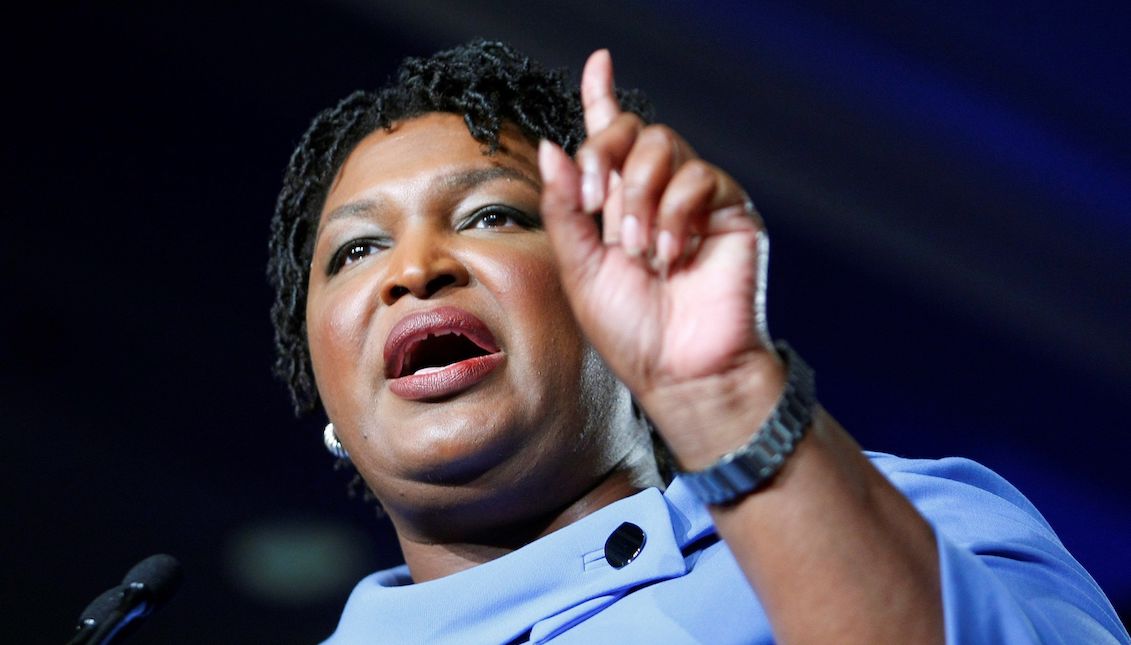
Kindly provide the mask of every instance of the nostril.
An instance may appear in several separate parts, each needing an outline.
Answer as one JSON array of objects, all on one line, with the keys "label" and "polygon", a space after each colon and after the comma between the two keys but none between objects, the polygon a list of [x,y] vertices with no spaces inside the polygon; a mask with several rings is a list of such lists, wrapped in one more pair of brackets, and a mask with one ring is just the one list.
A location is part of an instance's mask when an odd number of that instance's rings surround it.
[{"label": "nostril", "polygon": [[414,271],[399,275],[395,275],[388,279],[382,290],[382,298],[389,306],[405,296],[412,295],[418,299],[427,299],[433,297],[448,286],[458,285],[466,279],[460,277],[466,274],[453,271],[440,271],[432,272],[430,276],[425,271]]},{"label": "nostril", "polygon": [[448,274],[444,274],[434,278],[427,283],[426,288],[429,295],[437,293],[438,291],[447,286],[454,284],[456,280],[455,276]]}]

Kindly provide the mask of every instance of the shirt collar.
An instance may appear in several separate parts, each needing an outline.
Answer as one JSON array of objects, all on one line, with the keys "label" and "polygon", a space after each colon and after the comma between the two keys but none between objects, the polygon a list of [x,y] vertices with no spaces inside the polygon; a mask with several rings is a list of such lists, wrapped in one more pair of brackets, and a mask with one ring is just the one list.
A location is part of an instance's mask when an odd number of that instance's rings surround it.
[{"label": "shirt collar", "polygon": [[[351,594],[331,643],[379,639],[390,642],[510,642],[538,625],[538,631],[553,631],[555,622],[574,621],[607,605],[631,588],[687,573],[682,548],[713,530],[709,514],[677,478],[663,495],[654,487],[609,505],[574,523],[498,559],[440,579],[412,585],[406,565],[373,574],[360,582]],[[604,545],[610,534],[626,521],[643,529],[645,540],[639,555],[621,569],[614,568],[605,560]]]}]

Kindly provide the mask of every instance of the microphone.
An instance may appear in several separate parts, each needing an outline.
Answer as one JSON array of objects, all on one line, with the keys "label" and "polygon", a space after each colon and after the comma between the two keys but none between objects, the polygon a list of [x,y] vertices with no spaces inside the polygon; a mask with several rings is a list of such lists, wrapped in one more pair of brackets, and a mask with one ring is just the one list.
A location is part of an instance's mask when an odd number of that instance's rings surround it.
[{"label": "microphone", "polygon": [[119,585],[104,592],[95,598],[81,613],[75,635],[68,643],[68,645],[78,645],[91,642],[89,638],[96,628],[102,625],[109,616],[120,604],[125,585]]},{"label": "microphone", "polygon": [[143,620],[166,602],[176,590],[182,578],[181,566],[174,557],[159,553],[144,559],[127,572],[122,583],[104,592],[94,599],[80,615],[75,635],[67,645],[107,645],[123,638],[134,630]]}]

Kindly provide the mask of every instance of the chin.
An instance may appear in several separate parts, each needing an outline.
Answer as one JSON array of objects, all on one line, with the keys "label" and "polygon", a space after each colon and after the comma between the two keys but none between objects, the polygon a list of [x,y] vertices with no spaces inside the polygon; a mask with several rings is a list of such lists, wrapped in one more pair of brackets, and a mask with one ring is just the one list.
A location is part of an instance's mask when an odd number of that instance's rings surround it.
[{"label": "chin", "polygon": [[518,457],[528,432],[525,425],[515,422],[504,406],[499,405],[496,397],[478,397],[479,401],[453,401],[431,405],[421,414],[400,416],[395,426],[387,426],[373,436],[383,436],[390,447],[389,458],[400,479],[444,487],[467,485],[490,475],[493,471]]}]

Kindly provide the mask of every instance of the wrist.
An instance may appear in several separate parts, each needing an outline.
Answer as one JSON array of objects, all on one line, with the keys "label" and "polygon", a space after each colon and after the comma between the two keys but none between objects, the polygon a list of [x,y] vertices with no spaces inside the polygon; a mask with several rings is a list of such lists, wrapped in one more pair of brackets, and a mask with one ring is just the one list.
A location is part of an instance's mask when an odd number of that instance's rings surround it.
[{"label": "wrist", "polygon": [[691,470],[683,474],[685,483],[701,501],[710,504],[728,504],[766,486],[778,473],[797,447],[813,419],[816,403],[813,370],[786,343],[780,342],[775,345],[788,367],[788,375],[783,392],[776,402],[770,414],[746,443],[722,456],[706,467]]},{"label": "wrist", "polygon": [[708,467],[724,455],[746,444],[772,413],[784,391],[787,375],[782,359],[771,349],[758,349],[734,368],[722,373],[659,388],[639,399],[682,470],[693,471]]}]

